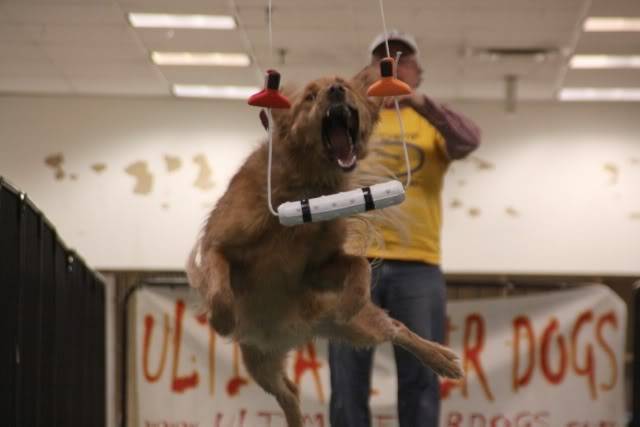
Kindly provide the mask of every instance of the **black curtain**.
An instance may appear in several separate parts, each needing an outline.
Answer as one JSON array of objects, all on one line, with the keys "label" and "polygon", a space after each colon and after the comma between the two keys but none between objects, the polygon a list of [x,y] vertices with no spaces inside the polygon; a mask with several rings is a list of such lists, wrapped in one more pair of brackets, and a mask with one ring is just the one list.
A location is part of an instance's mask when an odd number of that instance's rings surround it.
[{"label": "black curtain", "polygon": [[0,368],[1,388],[0,411],[11,426],[47,426],[64,427],[105,426],[105,313],[104,284],[79,256],[64,245],[53,227],[27,197],[0,178],[0,285],[4,290],[0,303]]}]

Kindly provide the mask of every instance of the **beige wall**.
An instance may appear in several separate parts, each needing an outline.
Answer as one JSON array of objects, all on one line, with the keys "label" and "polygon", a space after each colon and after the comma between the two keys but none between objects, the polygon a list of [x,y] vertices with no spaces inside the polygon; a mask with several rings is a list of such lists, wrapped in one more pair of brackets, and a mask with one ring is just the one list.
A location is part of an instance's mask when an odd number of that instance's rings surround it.
[{"label": "beige wall", "polygon": [[[64,240],[82,254],[91,266],[103,269],[181,269],[186,255],[207,212],[240,162],[264,135],[255,110],[240,102],[181,101],[163,98],[20,97],[0,97],[0,174],[28,193],[57,228]],[[498,103],[459,103],[454,106],[476,119],[484,130],[484,144],[472,158],[453,165],[447,180],[444,197],[445,218],[443,246],[444,267],[449,273],[640,274],[640,122],[640,104],[577,104],[537,103],[520,105],[517,115],[507,116]]]}]

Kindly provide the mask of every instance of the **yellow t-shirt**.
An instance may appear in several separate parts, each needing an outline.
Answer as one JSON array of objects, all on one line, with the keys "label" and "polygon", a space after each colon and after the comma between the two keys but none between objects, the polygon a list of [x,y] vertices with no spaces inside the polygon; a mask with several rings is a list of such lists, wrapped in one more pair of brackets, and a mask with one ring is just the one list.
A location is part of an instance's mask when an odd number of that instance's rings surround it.
[{"label": "yellow t-shirt", "polygon": [[[443,137],[427,120],[410,107],[403,107],[401,111],[411,168],[411,183],[406,192],[406,199],[400,206],[403,219],[403,230],[387,226],[382,226],[382,235],[385,247],[375,246],[367,250],[367,256],[374,258],[419,261],[440,265],[440,236],[442,221],[441,194],[444,176],[449,164]],[[407,175],[399,121],[395,109],[386,109],[381,112],[381,116],[371,141],[369,155],[363,163],[366,171],[367,162],[376,162],[394,173],[404,184]]]}]

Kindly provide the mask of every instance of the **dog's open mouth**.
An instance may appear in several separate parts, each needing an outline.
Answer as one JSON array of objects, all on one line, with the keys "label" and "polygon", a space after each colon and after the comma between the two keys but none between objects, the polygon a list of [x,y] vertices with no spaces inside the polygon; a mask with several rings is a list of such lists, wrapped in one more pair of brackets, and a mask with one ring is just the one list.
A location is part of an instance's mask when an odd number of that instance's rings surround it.
[{"label": "dog's open mouth", "polygon": [[336,161],[340,168],[344,171],[350,171],[354,169],[356,165],[357,153],[357,141],[359,125],[359,119],[357,110],[345,104],[332,104],[325,113],[322,124],[322,135],[323,141],[330,157]]}]

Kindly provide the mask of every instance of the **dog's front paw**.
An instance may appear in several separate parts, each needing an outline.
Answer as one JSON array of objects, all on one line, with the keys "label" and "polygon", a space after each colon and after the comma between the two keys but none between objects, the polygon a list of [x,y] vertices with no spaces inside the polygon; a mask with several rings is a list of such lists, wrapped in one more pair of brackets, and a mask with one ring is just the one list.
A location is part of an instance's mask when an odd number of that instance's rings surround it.
[{"label": "dog's front paw", "polygon": [[210,324],[215,331],[222,336],[226,336],[230,335],[235,327],[235,318],[232,301],[221,293],[217,293],[211,298],[210,305]]}]

